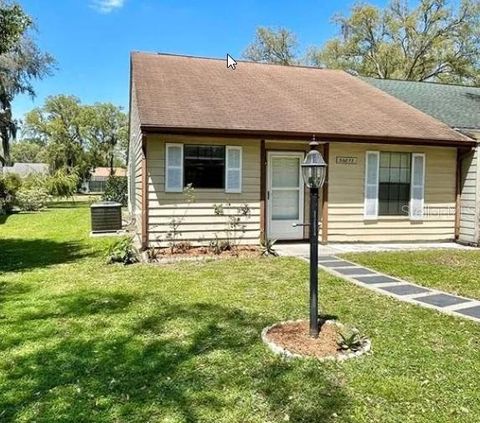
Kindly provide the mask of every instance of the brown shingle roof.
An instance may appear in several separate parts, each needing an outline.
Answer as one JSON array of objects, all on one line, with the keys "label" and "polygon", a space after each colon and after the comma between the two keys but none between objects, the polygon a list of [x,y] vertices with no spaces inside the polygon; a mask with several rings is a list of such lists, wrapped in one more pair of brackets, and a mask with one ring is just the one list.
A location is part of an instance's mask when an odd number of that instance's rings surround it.
[{"label": "brown shingle roof", "polygon": [[244,62],[239,62],[235,71],[227,69],[225,60],[145,53],[132,53],[132,80],[135,91],[141,125],[145,128],[220,130],[245,133],[300,134],[364,139],[394,138],[406,140],[427,140],[437,142],[462,142],[469,143],[470,139],[452,130],[444,124],[359,79],[341,71],[302,67],[290,67]]}]

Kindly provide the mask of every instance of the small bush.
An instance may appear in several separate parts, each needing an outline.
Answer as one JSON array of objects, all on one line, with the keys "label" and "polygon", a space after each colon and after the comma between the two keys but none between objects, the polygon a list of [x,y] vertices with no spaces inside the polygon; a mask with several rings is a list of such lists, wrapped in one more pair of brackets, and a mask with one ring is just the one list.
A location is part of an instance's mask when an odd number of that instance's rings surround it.
[{"label": "small bush", "polygon": [[76,192],[79,181],[79,176],[75,173],[69,173],[64,169],[59,169],[54,174],[47,177],[42,182],[49,195],[56,197],[65,198],[73,197]]},{"label": "small bush", "polygon": [[362,348],[366,338],[362,336],[357,329],[347,327],[340,331],[338,335],[337,344],[340,350],[344,351],[353,352],[357,351]]},{"label": "small bush", "polygon": [[268,256],[272,256],[277,257],[278,255],[277,251],[276,251],[274,246],[276,242],[276,240],[268,239],[262,239],[260,242],[260,249],[261,255],[266,257]]},{"label": "small bush", "polygon": [[102,200],[113,201],[120,203],[124,206],[128,205],[127,204],[128,194],[128,190],[127,177],[121,176],[110,176],[107,181],[104,194],[103,193]]},{"label": "small bush", "polygon": [[139,255],[138,251],[133,244],[132,238],[122,238],[117,240],[110,245],[107,252],[107,264],[117,263],[121,263],[125,265],[136,263],[139,261]]},{"label": "small bush", "polygon": [[17,201],[20,208],[25,211],[37,211],[42,209],[46,206],[48,199],[48,194],[46,190],[42,188],[32,189],[21,188],[17,193]]},{"label": "small bush", "polygon": [[22,185],[22,182],[19,176],[15,174],[6,174],[4,175],[0,175],[0,214],[10,213],[16,203],[16,195],[18,191]]}]

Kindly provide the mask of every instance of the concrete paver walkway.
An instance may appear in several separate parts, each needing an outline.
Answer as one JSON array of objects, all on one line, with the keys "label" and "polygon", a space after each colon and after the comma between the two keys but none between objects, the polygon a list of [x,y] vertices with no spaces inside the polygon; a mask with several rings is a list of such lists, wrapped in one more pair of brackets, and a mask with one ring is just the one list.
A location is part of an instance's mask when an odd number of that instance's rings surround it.
[{"label": "concrete paver walkway", "polygon": [[[346,253],[378,252],[385,251],[410,251],[440,249],[471,250],[477,249],[476,248],[459,244],[454,242],[439,242],[431,243],[330,243],[327,245],[319,245],[319,255],[332,255]],[[309,255],[309,243],[305,242],[297,243],[298,242],[290,243],[285,242],[275,244],[275,249],[282,255],[303,257]]]},{"label": "concrete paver walkway", "polygon": [[[355,284],[382,294],[391,296],[399,300],[436,310],[446,314],[452,315],[480,322],[480,301],[450,294],[445,292],[417,285],[376,271],[337,257],[332,254],[324,254],[319,256],[319,267],[332,274],[347,280]],[[309,259],[308,252],[302,255],[290,254],[308,261]],[[289,255],[284,252],[281,255]]]}]

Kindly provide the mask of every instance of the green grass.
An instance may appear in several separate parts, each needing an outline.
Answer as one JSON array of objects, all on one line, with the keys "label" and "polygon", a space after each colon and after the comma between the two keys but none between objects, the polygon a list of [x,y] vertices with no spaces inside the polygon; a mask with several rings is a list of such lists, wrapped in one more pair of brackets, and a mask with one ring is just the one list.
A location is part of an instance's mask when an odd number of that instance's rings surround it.
[{"label": "green grass", "polygon": [[342,257],[384,273],[426,286],[473,298],[480,299],[480,251],[444,249],[446,250],[413,251],[344,254]]},{"label": "green grass", "polygon": [[13,215],[0,224],[0,421],[35,422],[310,422],[477,422],[480,411],[478,396],[480,389],[480,325],[444,315],[378,295],[321,273],[321,307],[325,313],[336,315],[342,322],[354,324],[372,339],[374,355],[340,364],[322,364],[315,361],[284,361],[272,355],[260,341],[260,329],[276,321],[307,316],[308,265],[296,259],[235,259],[198,264],[189,263],[160,267],[145,265],[104,265],[103,252],[109,240],[88,237],[88,207],[59,207],[41,213]]}]

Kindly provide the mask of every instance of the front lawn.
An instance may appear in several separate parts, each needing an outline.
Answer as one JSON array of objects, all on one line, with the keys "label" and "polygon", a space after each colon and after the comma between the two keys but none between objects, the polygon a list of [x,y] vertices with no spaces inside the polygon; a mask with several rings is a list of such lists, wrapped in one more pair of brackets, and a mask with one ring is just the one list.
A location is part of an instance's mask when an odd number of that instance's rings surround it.
[{"label": "front lawn", "polygon": [[277,320],[307,317],[308,264],[295,259],[232,259],[201,264],[189,263],[160,267],[141,265],[127,267],[105,265],[103,256],[108,240],[88,237],[88,211],[86,207],[60,208],[36,214],[13,215],[0,225],[0,421],[37,422],[310,422],[477,422],[479,417],[480,326],[470,321],[458,319],[381,296],[325,274],[321,273],[321,305],[324,312],[335,315],[343,322],[353,323],[372,339],[374,355],[340,364],[321,364],[315,361],[284,361],[272,355],[260,341],[260,330]]},{"label": "front lawn", "polygon": [[399,251],[395,252],[362,253],[346,254],[341,256],[346,259],[371,268],[381,272],[429,287],[472,298],[480,299],[480,251],[444,249],[446,250]]}]

